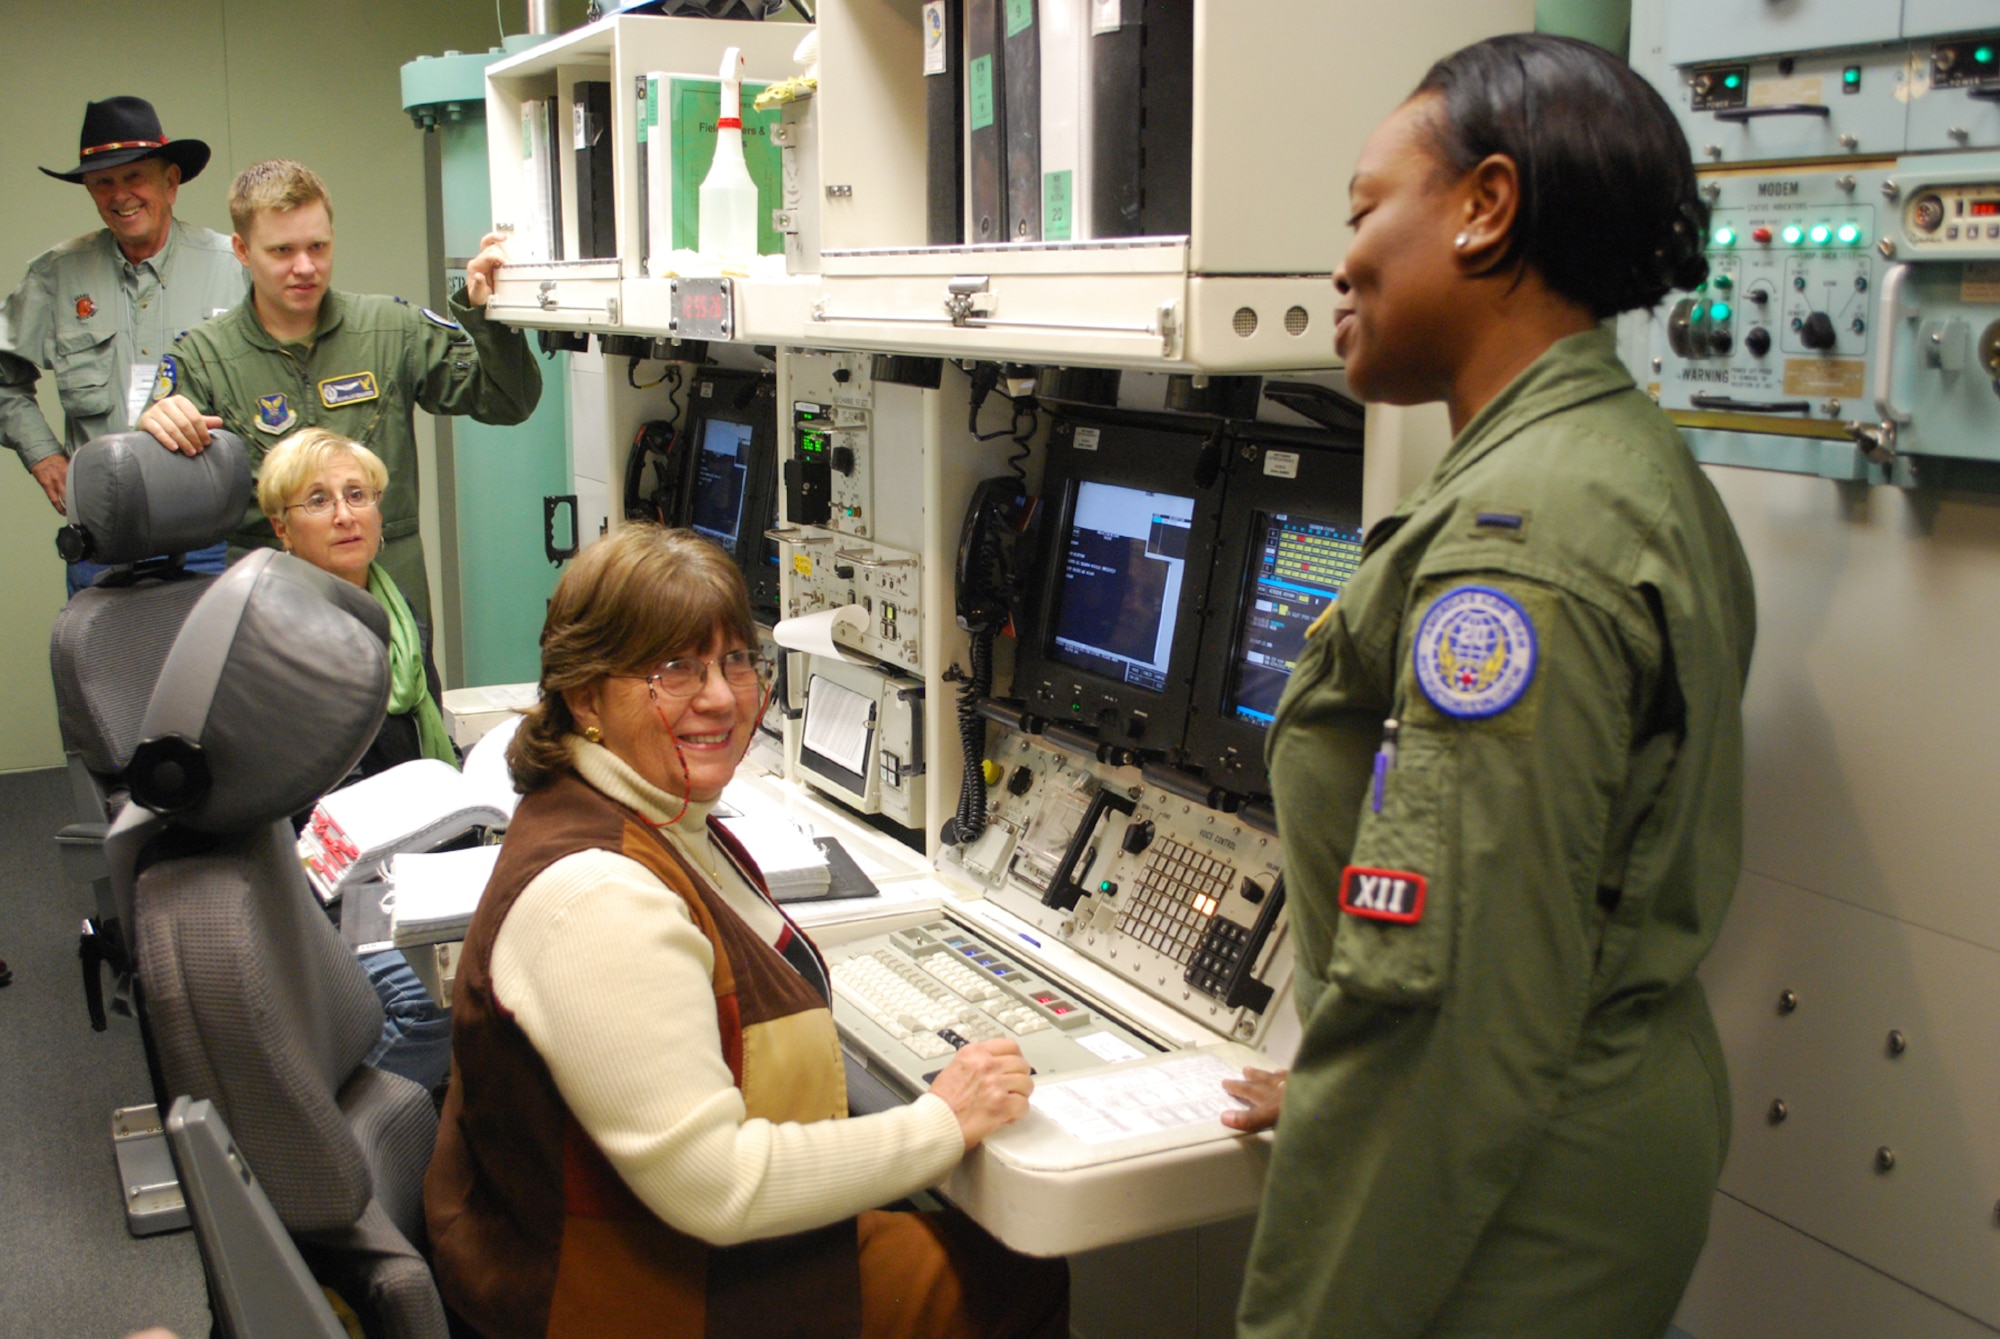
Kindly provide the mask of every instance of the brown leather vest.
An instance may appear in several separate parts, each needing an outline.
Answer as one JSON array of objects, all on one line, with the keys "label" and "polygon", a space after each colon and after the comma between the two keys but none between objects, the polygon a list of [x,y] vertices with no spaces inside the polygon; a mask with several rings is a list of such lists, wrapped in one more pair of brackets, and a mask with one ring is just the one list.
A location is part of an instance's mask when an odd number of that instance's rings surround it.
[{"label": "brown leather vest", "polygon": [[523,798],[467,935],[454,988],[452,1077],[424,1195],[434,1266],[446,1304],[490,1339],[541,1336],[746,1336],[829,1339],[859,1334],[860,1304],[855,1222],[727,1248],[713,1247],[670,1227],[641,1203],[574,1119],[541,1058],[492,989],[491,952],[499,929],[525,885],[557,859],[589,848],[615,851],[637,861],[682,897],[714,952],[714,999],[725,1057],[752,1118],[806,1122],[847,1114],[840,1046],[826,1001],[638,816],[572,775]]}]

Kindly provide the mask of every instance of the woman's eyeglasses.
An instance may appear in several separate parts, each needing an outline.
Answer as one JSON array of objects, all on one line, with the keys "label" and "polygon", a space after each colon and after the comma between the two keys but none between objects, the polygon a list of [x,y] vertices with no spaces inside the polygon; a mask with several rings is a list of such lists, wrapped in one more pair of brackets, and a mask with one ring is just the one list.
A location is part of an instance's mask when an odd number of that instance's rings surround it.
[{"label": "woman's eyeglasses", "polygon": [[770,662],[753,651],[739,649],[726,652],[712,660],[691,657],[674,659],[661,664],[653,673],[640,677],[646,681],[650,691],[670,699],[681,700],[691,698],[701,691],[706,681],[709,665],[716,665],[731,689],[741,691],[760,689],[768,680],[771,670]]},{"label": "woman's eyeglasses", "polygon": [[323,516],[331,513],[339,502],[345,502],[351,514],[372,510],[378,505],[383,491],[359,485],[352,485],[338,492],[316,489],[301,502],[284,507],[284,511],[301,510],[312,516]]}]

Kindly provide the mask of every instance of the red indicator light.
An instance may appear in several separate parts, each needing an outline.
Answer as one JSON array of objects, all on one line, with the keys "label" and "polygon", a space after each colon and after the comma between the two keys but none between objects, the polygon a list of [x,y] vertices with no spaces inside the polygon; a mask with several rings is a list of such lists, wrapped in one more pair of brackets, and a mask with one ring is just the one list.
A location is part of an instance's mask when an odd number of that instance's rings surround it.
[{"label": "red indicator light", "polygon": [[1772,231],[1769,227],[1760,225],[1752,229],[1751,234],[1753,241],[1762,244],[1768,244],[1772,239]]}]

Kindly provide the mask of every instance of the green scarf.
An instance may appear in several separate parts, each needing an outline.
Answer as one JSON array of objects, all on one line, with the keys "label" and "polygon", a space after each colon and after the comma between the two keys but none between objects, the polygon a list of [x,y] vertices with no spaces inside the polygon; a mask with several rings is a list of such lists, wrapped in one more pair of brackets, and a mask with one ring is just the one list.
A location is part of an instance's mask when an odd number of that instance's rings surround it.
[{"label": "green scarf", "polygon": [[414,617],[396,583],[379,564],[370,564],[367,587],[388,613],[391,632],[390,648],[391,692],[387,711],[393,715],[415,712],[422,755],[458,766],[458,756],[451,743],[438,704],[432,696],[426,678],[421,637]]}]

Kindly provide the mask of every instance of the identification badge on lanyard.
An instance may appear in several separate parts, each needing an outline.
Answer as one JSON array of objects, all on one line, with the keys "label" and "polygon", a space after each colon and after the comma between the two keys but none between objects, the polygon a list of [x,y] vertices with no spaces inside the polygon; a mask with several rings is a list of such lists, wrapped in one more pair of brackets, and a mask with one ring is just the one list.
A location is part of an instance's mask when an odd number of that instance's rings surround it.
[{"label": "identification badge on lanyard", "polygon": [[159,364],[152,362],[135,362],[130,370],[127,392],[127,426],[136,425],[151,396],[159,370]]}]

